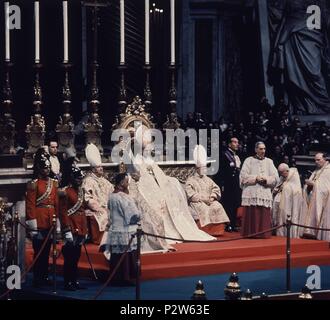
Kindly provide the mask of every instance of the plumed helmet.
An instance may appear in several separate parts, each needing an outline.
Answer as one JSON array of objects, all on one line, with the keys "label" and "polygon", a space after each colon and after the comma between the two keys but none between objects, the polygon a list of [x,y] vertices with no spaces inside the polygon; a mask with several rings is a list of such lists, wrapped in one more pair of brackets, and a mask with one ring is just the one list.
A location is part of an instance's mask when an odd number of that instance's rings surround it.
[{"label": "plumed helmet", "polygon": [[71,169],[71,177],[73,180],[82,179],[84,178],[84,174],[81,169],[74,165],[73,165]]},{"label": "plumed helmet", "polygon": [[47,152],[45,148],[39,148],[35,154],[34,159],[34,169],[37,170],[48,168],[50,169],[51,167],[50,156],[48,152]]},{"label": "plumed helmet", "polygon": [[82,179],[84,176],[83,172],[78,168],[76,162],[77,162],[75,157],[70,157],[64,161],[62,168],[62,174],[61,185],[62,187],[67,186],[71,183],[72,183],[77,179]]}]

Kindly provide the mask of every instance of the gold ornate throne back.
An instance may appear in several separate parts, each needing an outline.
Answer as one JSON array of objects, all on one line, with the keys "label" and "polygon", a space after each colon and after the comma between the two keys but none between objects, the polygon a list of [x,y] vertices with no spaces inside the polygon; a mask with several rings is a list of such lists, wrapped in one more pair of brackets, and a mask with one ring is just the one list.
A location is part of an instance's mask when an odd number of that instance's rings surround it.
[{"label": "gold ornate throne back", "polygon": [[155,124],[153,123],[153,119],[149,112],[147,112],[145,105],[139,96],[135,96],[130,104],[129,103],[123,113],[118,116],[116,116],[116,120],[112,127],[112,130],[119,129],[127,129],[130,133],[134,135],[135,127],[133,123],[138,122],[145,126],[149,129],[155,128]]},{"label": "gold ornate throne back", "polygon": [[[127,129],[132,139],[135,135],[135,130],[141,125],[145,126],[146,128],[151,129],[155,128],[152,117],[146,109],[146,107],[142,100],[139,96],[135,96],[130,104],[128,104],[124,111],[116,117],[116,121],[112,126],[112,130],[121,129]],[[126,172],[126,168],[125,164],[121,161],[119,171],[122,172]],[[125,141],[119,143],[122,143],[125,145]]]}]

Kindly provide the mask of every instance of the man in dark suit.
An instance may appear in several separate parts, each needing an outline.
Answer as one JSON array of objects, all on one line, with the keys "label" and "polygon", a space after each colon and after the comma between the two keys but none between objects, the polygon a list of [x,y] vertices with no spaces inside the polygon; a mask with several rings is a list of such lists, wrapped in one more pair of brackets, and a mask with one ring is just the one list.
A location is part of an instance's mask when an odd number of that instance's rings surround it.
[{"label": "man in dark suit", "polygon": [[237,231],[236,226],[236,220],[237,210],[241,203],[241,190],[239,180],[240,171],[241,163],[240,158],[236,154],[239,147],[239,142],[236,136],[228,139],[228,147],[223,153],[221,158],[220,169],[220,174],[221,182],[223,189],[223,193],[222,202],[225,209],[229,217],[230,221],[230,226],[229,224],[226,230],[230,232]]}]

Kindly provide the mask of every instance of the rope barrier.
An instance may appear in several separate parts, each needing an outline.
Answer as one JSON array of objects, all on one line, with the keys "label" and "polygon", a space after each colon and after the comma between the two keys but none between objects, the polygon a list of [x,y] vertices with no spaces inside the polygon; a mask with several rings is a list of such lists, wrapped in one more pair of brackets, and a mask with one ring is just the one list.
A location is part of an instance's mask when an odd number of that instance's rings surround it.
[{"label": "rope barrier", "polygon": [[[255,233],[247,236],[234,238],[233,239],[219,240],[210,241],[190,240],[173,238],[156,235],[148,233],[141,231],[141,235],[151,236],[153,237],[182,242],[192,242],[203,243],[207,242],[208,243],[212,243],[225,242],[238,240],[246,238],[249,238],[276,230],[286,226],[286,224],[285,224],[278,226],[267,229],[261,232]],[[109,276],[107,280],[102,286],[97,293],[91,300],[95,300],[101,295],[104,290],[108,285],[117,271],[127,254],[131,244],[136,234],[134,234],[130,240],[130,241],[125,251],[122,255],[118,263],[114,269]]]},{"label": "rope barrier", "polygon": [[107,280],[102,286],[96,294],[91,300],[95,300],[101,295],[104,290],[108,285],[117,271],[121,264],[124,259],[128,253],[128,249],[129,250],[133,240],[136,235],[135,233],[131,238],[128,244],[126,249],[122,255],[113,271],[111,273]]},{"label": "rope barrier", "polygon": [[294,226],[295,226],[303,228],[316,230],[325,231],[329,231],[330,233],[330,229],[322,228],[315,227],[302,225],[301,224],[291,223],[293,227]]},{"label": "rope barrier", "polygon": [[264,230],[261,232],[256,233],[248,235],[230,239],[218,240],[209,240],[205,241],[199,240],[190,240],[174,238],[157,235],[149,233],[142,231],[144,235],[167,240],[177,241],[186,243],[190,242],[191,243],[219,243],[235,241],[254,237],[279,229],[286,226],[286,224],[282,224],[282,225],[274,227]]},{"label": "rope barrier", "polygon": [[[34,259],[31,264],[25,271],[21,277],[21,282],[24,280],[26,276],[31,270],[39,258],[47,243],[53,231],[54,227],[52,226],[49,231],[40,249],[40,250]],[[0,300],[9,294],[13,289],[8,289],[5,293],[0,296]]]}]

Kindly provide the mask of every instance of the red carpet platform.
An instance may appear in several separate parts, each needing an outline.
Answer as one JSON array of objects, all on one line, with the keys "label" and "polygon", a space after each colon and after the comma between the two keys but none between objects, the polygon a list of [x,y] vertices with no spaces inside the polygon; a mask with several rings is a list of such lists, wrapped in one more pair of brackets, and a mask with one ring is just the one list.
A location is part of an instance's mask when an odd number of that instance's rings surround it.
[{"label": "red carpet platform", "polygon": [[[252,271],[263,270],[286,267],[286,239],[279,237],[273,237],[270,239],[247,239],[229,242],[219,243],[181,243],[174,246],[178,251],[173,252],[146,254],[142,255],[142,278],[145,280],[171,278],[186,276],[216,274],[223,273]],[[291,267],[302,267],[314,264],[319,265],[330,265],[330,251],[328,242],[322,241],[299,239],[293,239],[291,244],[292,260]],[[108,273],[108,265],[103,255],[98,252],[98,247],[94,245],[86,245],[94,267],[99,274]],[[82,250],[82,255],[80,263],[80,275],[91,277],[91,271],[84,250]],[[32,249],[29,243],[26,253],[28,265],[32,260]],[[229,234],[227,233],[220,239],[225,239],[239,237],[238,233]],[[59,270],[63,264],[62,255],[58,260]]]}]

